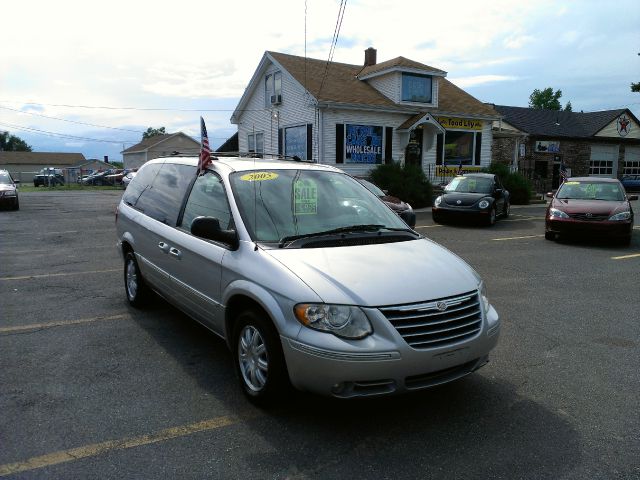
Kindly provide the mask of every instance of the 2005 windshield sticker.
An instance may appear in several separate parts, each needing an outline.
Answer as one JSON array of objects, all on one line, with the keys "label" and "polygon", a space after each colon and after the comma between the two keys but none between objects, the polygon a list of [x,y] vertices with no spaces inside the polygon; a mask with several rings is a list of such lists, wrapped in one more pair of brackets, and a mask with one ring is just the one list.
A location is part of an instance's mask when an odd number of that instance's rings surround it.
[{"label": "2005 windshield sticker", "polygon": [[266,172],[252,172],[241,176],[240,179],[243,181],[265,181],[277,179],[279,175],[273,172]]},{"label": "2005 windshield sticker", "polygon": [[305,179],[303,180],[298,180],[294,182],[294,214],[299,215],[313,215],[317,214],[317,206],[318,202],[317,195],[317,187],[315,182],[309,179]]}]

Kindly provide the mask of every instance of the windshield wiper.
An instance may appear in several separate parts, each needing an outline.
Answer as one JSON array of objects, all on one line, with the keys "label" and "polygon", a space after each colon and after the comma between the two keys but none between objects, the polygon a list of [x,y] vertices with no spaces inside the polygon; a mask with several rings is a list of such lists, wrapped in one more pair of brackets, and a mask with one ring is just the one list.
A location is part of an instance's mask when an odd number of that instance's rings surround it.
[{"label": "windshield wiper", "polygon": [[279,248],[283,248],[285,243],[294,241],[303,238],[308,238],[329,235],[339,233],[341,233],[371,231],[377,231],[383,228],[391,230],[407,230],[388,227],[380,224],[362,224],[360,225],[355,225],[340,227],[328,230],[304,234],[285,236],[280,239],[279,244]]}]

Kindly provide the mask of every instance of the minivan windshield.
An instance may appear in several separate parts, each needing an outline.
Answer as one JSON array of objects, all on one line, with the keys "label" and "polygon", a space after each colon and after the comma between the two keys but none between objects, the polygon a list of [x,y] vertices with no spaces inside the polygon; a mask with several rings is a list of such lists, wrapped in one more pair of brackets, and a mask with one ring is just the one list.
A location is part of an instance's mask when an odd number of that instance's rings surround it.
[{"label": "minivan windshield", "polygon": [[624,201],[624,194],[620,185],[616,183],[608,182],[586,181],[566,181],[561,186],[556,195],[556,198],[561,199],[591,200],[620,201]]},{"label": "minivan windshield", "polygon": [[491,178],[487,177],[459,176],[453,179],[445,188],[445,192],[468,193],[483,193],[487,194],[492,193],[493,186],[493,182]]},{"label": "minivan windshield", "polygon": [[244,223],[253,240],[267,243],[280,241],[285,238],[318,233],[339,229],[362,231],[374,229],[393,229],[408,230],[407,225],[371,192],[357,181],[344,173],[301,169],[302,170],[286,169],[282,170],[261,170],[237,172],[230,175],[231,186]]}]

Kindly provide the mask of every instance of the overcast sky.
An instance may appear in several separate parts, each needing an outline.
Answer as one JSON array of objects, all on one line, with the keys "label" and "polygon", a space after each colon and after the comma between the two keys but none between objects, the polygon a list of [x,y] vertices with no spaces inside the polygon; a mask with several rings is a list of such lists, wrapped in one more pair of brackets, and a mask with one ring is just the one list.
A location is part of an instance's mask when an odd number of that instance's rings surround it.
[{"label": "overcast sky", "polygon": [[[11,0],[2,4],[0,35],[0,128],[25,140],[36,151],[81,152],[88,158],[108,157],[120,162],[122,149],[137,143],[147,127],[166,127],[168,132],[181,131],[199,138],[199,115],[204,116],[214,148],[236,131],[229,119],[265,50],[304,56],[305,48],[309,57],[327,60],[338,14],[340,0],[309,0],[305,0],[249,1],[122,1],[96,2]],[[640,93],[630,92],[630,82],[640,82],[640,8],[637,0],[599,1],[502,1],[348,0],[334,57],[337,62],[362,64],[366,47],[376,47],[378,62],[401,56],[447,71],[447,78],[483,102],[526,107],[531,91],[551,87],[562,90],[561,104],[571,101],[574,111],[594,111],[628,107],[640,118]]]}]

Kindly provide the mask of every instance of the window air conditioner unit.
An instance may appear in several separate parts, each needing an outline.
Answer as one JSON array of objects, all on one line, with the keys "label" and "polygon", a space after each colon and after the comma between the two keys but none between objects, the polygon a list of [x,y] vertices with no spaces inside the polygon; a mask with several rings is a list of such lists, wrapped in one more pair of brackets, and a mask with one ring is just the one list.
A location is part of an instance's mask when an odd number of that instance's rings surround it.
[{"label": "window air conditioner unit", "polygon": [[282,100],[282,96],[280,95],[271,95],[270,98],[270,103],[274,105],[277,104],[281,104]]}]

